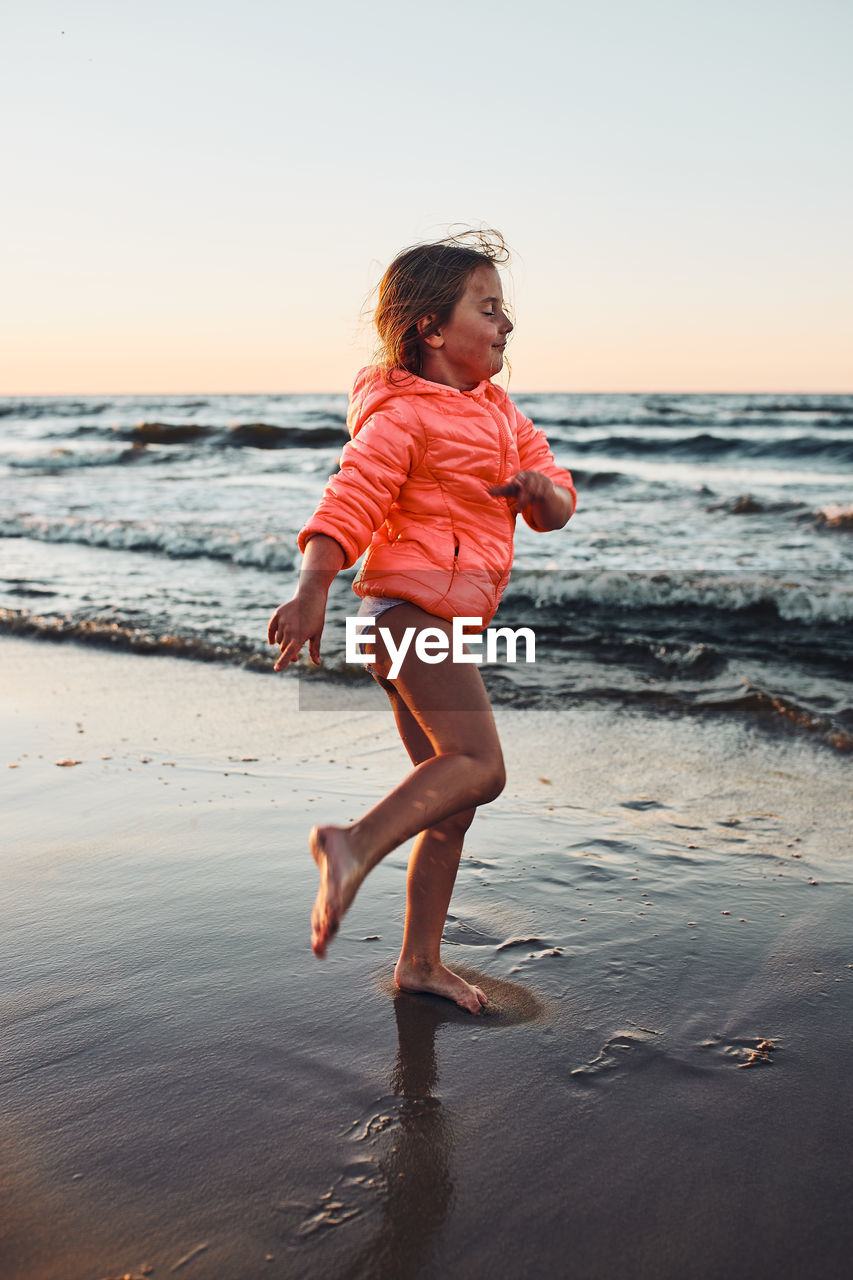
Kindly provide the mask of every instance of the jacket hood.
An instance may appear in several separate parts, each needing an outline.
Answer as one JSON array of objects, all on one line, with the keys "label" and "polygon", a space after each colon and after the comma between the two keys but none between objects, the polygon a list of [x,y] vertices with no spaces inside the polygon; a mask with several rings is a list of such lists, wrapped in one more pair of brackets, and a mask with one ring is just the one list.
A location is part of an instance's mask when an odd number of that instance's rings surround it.
[{"label": "jacket hood", "polygon": [[492,384],[487,381],[481,382],[468,393],[463,393],[453,387],[430,381],[404,371],[392,371],[392,381],[380,367],[374,365],[363,368],[356,377],[350,397],[346,423],[353,439],[367,420],[380,410],[390,408],[393,402],[418,396],[457,397],[464,394],[476,395]]}]

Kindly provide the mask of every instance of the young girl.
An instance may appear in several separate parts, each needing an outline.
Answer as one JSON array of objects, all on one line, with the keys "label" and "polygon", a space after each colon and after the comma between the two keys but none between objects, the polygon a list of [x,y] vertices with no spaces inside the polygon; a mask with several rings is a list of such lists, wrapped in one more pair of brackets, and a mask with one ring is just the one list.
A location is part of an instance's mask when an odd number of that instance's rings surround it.
[{"label": "young girl", "polygon": [[[327,595],[334,576],[368,551],[353,588],[376,629],[372,674],[389,696],[396,723],[414,768],[390,794],[349,827],[318,826],[310,833],[310,847],[321,877],[312,917],[312,949],[321,958],[366,875],[389,852],[416,835],[409,864],[404,939],[394,978],[399,989],[443,995],[475,1014],[487,1003],[485,994],[442,965],[439,946],[466,832],[478,806],[497,797],[505,783],[503,758],[488,697],[476,664],[451,661],[449,649],[453,617],[479,618],[483,629],[489,624],[509,579],[516,514],[541,532],[562,528],[573,513],[576,497],[571,475],[556,465],[546,439],[491,380],[500,370],[512,325],[505,312],[497,265],[509,256],[497,233],[471,233],[408,249],[394,260],[381,281],[375,317],[382,357],[356,377],[347,419],[351,437],[317,510],[298,535],[304,558],[296,596],[272,615],[268,640],[281,648],[275,671],[294,661],[307,641],[312,660],[319,664]],[[379,628],[387,629],[395,652],[407,627],[443,633],[449,646],[443,662],[425,662],[410,643],[398,672],[390,680],[391,658]]]}]

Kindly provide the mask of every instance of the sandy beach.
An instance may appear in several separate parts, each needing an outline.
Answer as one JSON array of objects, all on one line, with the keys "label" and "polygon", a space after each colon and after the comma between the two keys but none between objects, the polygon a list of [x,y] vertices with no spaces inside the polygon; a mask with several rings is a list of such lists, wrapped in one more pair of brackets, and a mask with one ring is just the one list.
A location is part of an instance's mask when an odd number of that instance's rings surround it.
[{"label": "sandy beach", "polygon": [[496,709],[510,782],[471,827],[445,933],[447,961],[475,974],[491,999],[488,1014],[476,1019],[435,998],[395,995],[390,980],[402,930],[406,849],[391,855],[366,883],[324,963],[314,959],[307,941],[316,874],[305,840],[313,821],[352,819],[400,777],[406,762],[383,697],[324,685],[300,701],[299,683],[230,667],[0,637],[3,812],[1,1275],[12,1280],[101,1280],[105,1277],[470,1277],[846,1277],[853,1243],[849,1059],[853,1018],[850,759],[801,738],[773,737],[728,719],[655,718],[591,704],[572,711]]}]

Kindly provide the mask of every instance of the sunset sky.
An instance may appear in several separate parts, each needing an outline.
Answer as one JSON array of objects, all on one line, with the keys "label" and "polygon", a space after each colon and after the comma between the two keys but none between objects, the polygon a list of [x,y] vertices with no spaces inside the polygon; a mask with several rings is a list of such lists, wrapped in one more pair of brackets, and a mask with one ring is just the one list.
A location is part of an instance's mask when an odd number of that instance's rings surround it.
[{"label": "sunset sky", "polygon": [[0,104],[5,122],[0,394],[345,391],[370,347],[362,306],[395,251],[461,223],[499,227],[515,252],[507,289],[518,318],[511,349],[513,391],[853,391],[853,167],[850,162],[853,7],[848,0],[494,0],[487,5],[461,0],[337,0],[301,5],[279,0],[27,0],[0,18],[4,54]]}]

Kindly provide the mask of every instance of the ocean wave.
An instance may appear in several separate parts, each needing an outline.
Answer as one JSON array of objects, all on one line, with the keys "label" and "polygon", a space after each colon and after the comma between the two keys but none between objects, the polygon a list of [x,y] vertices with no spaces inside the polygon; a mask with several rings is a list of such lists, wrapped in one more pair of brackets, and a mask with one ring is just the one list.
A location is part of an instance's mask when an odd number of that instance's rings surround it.
[{"label": "ocean wave", "polygon": [[[639,681],[617,684],[601,679],[582,685],[564,665],[554,665],[537,679],[517,679],[519,668],[485,667],[481,670],[493,702],[517,708],[567,706],[593,702],[617,703],[625,707],[683,716],[732,715],[772,730],[797,733],[839,752],[853,753],[853,733],[849,731],[850,710],[835,718],[805,705],[793,695],[770,690],[743,679],[736,687],[702,686],[701,680],[719,671],[719,655],[708,654],[700,645],[693,656],[698,664],[712,657],[715,672],[692,670],[700,679],[699,687],[676,681],[685,671],[666,673],[677,677],[674,682]],[[108,618],[75,618],[69,615],[38,615],[19,610],[0,608],[0,632],[47,641],[82,643],[124,651],[143,656],[166,655],[185,659],[239,666],[264,674],[272,674],[272,656],[268,646],[247,640],[213,641],[199,634],[152,631]],[[343,682],[351,686],[358,684],[376,694],[362,667],[346,663],[340,654],[327,655],[321,668],[297,669],[285,676],[313,682]]]},{"label": "ocean wave", "polygon": [[586,489],[606,487],[633,482],[634,478],[618,471],[590,471],[572,466],[571,471],[572,476],[576,483],[581,485]]},{"label": "ocean wave", "polygon": [[[690,690],[659,688],[651,686],[618,689],[601,686],[585,690],[572,689],[563,695],[576,704],[595,702],[615,703],[627,709],[698,718],[732,716],[773,733],[785,733],[803,737],[844,754],[853,754],[853,733],[830,716],[813,712],[796,701],[746,683],[736,691],[695,696]],[[498,672],[496,678],[486,671],[483,677],[493,701],[519,707],[549,706],[553,699],[553,693],[537,696],[529,690],[516,688]]]},{"label": "ocean wave", "polygon": [[[746,463],[765,460],[846,468],[853,464],[853,437],[826,433],[821,426],[820,433],[788,436],[779,432],[779,423],[768,423],[768,429],[775,428],[776,436],[736,435],[736,424],[726,424],[718,430],[693,431],[686,433],[645,434],[644,428],[653,424],[618,422],[623,432],[607,433],[601,421],[573,422],[572,427],[588,426],[593,433],[576,434],[563,422],[545,422],[554,447],[580,460],[586,455],[617,459],[652,459],[675,463],[728,461]],[[118,440],[137,448],[200,450],[232,448],[270,450],[343,448],[349,437],[343,421],[332,415],[320,414],[314,422],[283,425],[262,421],[226,425],[209,422],[149,419],[126,425],[79,422],[71,429],[58,429],[42,438],[59,449],[67,449],[72,440],[86,441],[91,448],[114,446]]]},{"label": "ocean wave", "polygon": [[[755,413],[788,413],[813,415],[830,414],[848,414],[853,408],[853,397],[846,394],[829,394],[821,396],[766,397],[758,396],[753,404],[739,404],[738,412],[746,414]],[[726,397],[721,397],[724,403]]]},{"label": "ocean wave", "polygon": [[324,413],[317,417],[325,420],[310,426],[292,425],[284,426],[263,422],[241,423],[225,425],[193,421],[175,422],[152,420],[125,426],[103,426],[82,422],[70,436],[86,438],[95,435],[108,440],[121,439],[138,446],[154,445],[173,446],[203,444],[236,448],[249,447],[262,449],[317,448],[344,444],[349,436],[343,423]]},{"label": "ocean wave", "polygon": [[14,470],[50,474],[62,470],[68,470],[123,465],[140,461],[144,455],[142,449],[136,446],[127,447],[123,445],[118,447],[104,446],[95,451],[59,447],[42,452],[8,457],[4,460],[6,465]]},{"label": "ocean wave", "polygon": [[196,522],[157,527],[147,523],[128,520],[107,521],[82,519],[74,517],[21,516],[13,519],[0,519],[0,536],[14,538],[24,537],[43,542],[76,544],[123,551],[152,553],[180,559],[208,558],[227,561],[242,566],[288,572],[293,568],[299,556],[294,534],[257,534],[249,538],[229,528],[220,529],[201,526]]},{"label": "ocean wave", "polygon": [[712,461],[728,455],[746,460],[775,459],[787,461],[805,458],[811,463],[818,461],[844,466],[853,464],[853,440],[835,439],[807,436],[769,440],[761,440],[703,432],[697,435],[675,439],[634,435],[606,435],[592,438],[570,440],[574,453],[589,453],[620,458],[655,455],[681,461]]},{"label": "ocean wave", "polygon": [[10,417],[24,419],[38,419],[44,417],[53,417],[70,418],[102,414],[112,407],[115,402],[109,401],[67,400],[66,399],[21,399],[0,401],[0,417]]},{"label": "ocean wave", "polygon": [[523,405],[519,396],[519,404],[538,426],[553,430],[622,428],[626,430],[658,430],[669,436],[685,429],[693,431],[703,427],[725,431],[750,430],[778,431],[781,426],[796,429],[812,426],[822,432],[849,430],[853,425],[853,405],[847,403],[843,409],[819,406],[785,409],[769,405],[742,405],[729,409],[719,403],[691,410],[682,405],[670,407],[659,405],[651,409],[645,406],[627,405],[615,412],[610,408],[592,409],[587,405],[573,412],[561,407],[528,403]]},{"label": "ocean wave", "polygon": [[322,449],[331,446],[342,447],[348,437],[335,428],[306,429],[273,427],[265,424],[251,424],[221,430],[200,424],[145,423],[132,428],[113,428],[106,431],[83,424],[72,433],[53,438],[65,440],[83,438],[90,442],[95,435],[106,441],[94,447],[74,447],[66,443],[29,452],[0,453],[0,462],[14,470],[49,473],[57,470],[133,464],[148,461],[162,462],[173,454],[186,457],[180,446],[213,445],[218,447],[275,450],[294,448]]},{"label": "ocean wave", "polygon": [[811,515],[811,509],[802,503],[793,501],[772,502],[755,498],[752,493],[744,493],[707,507],[707,511],[722,511],[737,515],[766,514],[789,514],[807,512]]},{"label": "ocean wave", "polygon": [[760,717],[782,727],[801,732],[818,739],[836,750],[846,753],[853,753],[853,735],[829,716],[819,714],[802,705],[790,696],[769,691],[745,681],[740,691],[731,696],[721,695],[699,700],[695,704],[696,709],[714,712],[733,712]]},{"label": "ocean wave", "polygon": [[298,426],[277,426],[265,423],[236,424],[220,437],[224,444],[233,447],[251,447],[267,449],[276,449],[293,447],[314,448],[337,444],[342,447],[349,437],[344,424],[318,425],[306,428]]},{"label": "ocean wave", "polygon": [[667,429],[688,427],[695,430],[698,422],[714,421],[713,415],[706,414],[685,415],[682,410],[678,416],[661,416],[646,413],[640,410],[610,415],[585,412],[574,414],[539,412],[531,408],[531,414],[535,414],[533,424],[549,431],[574,428],[603,429],[610,427],[621,427],[662,428]]},{"label": "ocean wave", "polygon": [[215,428],[196,422],[174,423],[152,421],[139,423],[129,428],[112,428],[113,432],[123,438],[138,444],[181,444],[202,439],[215,433]]},{"label": "ocean wave", "polygon": [[642,679],[611,683],[600,679],[587,682],[567,681],[562,688],[546,681],[538,689],[529,683],[519,682],[507,668],[483,667],[482,675],[493,702],[518,707],[553,707],[557,701],[565,705],[589,703],[615,703],[627,709],[698,718],[732,716],[765,731],[800,736],[844,754],[853,753],[853,715],[849,708],[842,708],[834,715],[806,705],[794,695],[765,688],[743,678],[733,685],[723,680],[705,687],[687,682]]},{"label": "ocean wave", "polygon": [[272,670],[269,654],[263,655],[250,642],[212,643],[204,638],[187,634],[153,633],[144,629],[101,618],[76,620],[66,615],[32,615],[25,612],[0,608],[0,632],[45,640],[81,642],[144,655],[168,655],[202,661],[235,664],[262,671]]},{"label": "ocean wave", "polygon": [[796,416],[800,418],[807,417],[811,419],[810,424],[803,421],[788,422],[786,413],[779,416],[767,416],[759,410],[742,411],[736,417],[724,419],[721,425],[728,429],[741,427],[755,430],[778,431],[780,427],[801,428],[810,425],[821,432],[832,433],[838,431],[849,431],[853,426],[853,417],[827,412],[809,412],[802,410]]},{"label": "ocean wave", "polygon": [[[502,611],[551,610],[558,616],[561,609],[627,612],[702,610],[733,616],[750,613],[789,622],[843,626],[853,623],[853,574],[840,572],[834,575],[746,570],[680,569],[676,570],[568,569],[526,567],[517,561],[502,606]],[[74,544],[127,552],[142,552],[178,559],[209,558],[251,568],[289,572],[300,562],[295,530],[206,525],[191,517],[166,523],[141,520],[25,513],[0,519],[0,537],[30,539],[37,542]],[[824,508],[825,527],[849,531],[853,508]],[[720,507],[736,513],[741,498]]]},{"label": "ocean wave", "polygon": [[853,580],[838,577],[826,580],[802,579],[765,574],[704,572],[640,573],[608,570],[570,571],[515,569],[504,602],[516,613],[528,609],[560,609],[566,607],[641,613],[654,610],[678,613],[686,609],[709,610],[726,615],[757,613],[789,622],[846,627],[853,621]]}]

